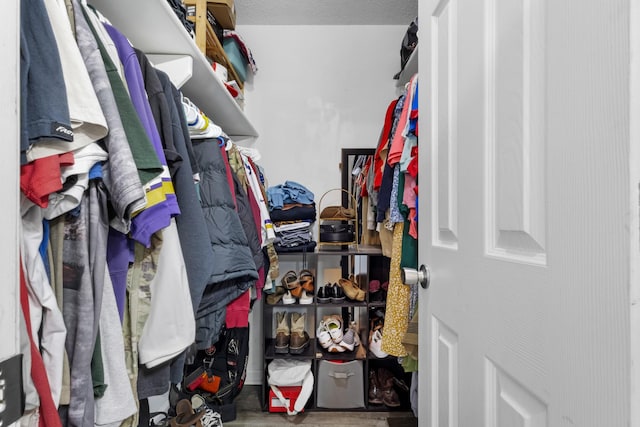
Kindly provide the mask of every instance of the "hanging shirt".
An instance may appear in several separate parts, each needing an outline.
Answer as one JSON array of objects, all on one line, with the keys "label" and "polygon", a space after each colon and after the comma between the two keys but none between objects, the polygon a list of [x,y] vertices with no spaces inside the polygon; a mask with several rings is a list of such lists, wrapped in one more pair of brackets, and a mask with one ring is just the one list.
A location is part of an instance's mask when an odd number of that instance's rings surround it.
[{"label": "hanging shirt", "polygon": [[108,132],[106,120],[100,106],[71,28],[65,5],[55,0],[46,0],[44,1],[58,47],[68,103],[71,124],[73,132],[73,142],[64,144],[45,142],[31,146],[27,153],[28,161],[53,154],[58,154],[79,149],[103,138]]},{"label": "hanging shirt", "polygon": [[27,163],[27,151],[31,145],[49,141],[64,147],[73,141],[73,136],[66,90],[58,48],[44,4],[42,0],[25,0],[21,2],[20,43],[20,74],[21,164]]}]

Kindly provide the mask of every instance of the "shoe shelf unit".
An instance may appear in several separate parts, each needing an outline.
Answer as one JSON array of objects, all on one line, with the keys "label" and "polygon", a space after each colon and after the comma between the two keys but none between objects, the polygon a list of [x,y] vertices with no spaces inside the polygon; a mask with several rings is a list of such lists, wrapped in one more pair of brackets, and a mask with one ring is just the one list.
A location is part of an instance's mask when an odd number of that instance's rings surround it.
[{"label": "shoe shelf unit", "polygon": [[212,26],[207,19],[207,12],[212,13],[216,6],[216,2],[205,0],[184,0],[184,6],[195,6],[195,16],[189,16],[188,19],[195,23],[195,40],[196,44],[202,53],[208,58],[226,67],[231,80],[235,80],[241,90],[244,90],[243,80],[240,79],[232,63],[227,56],[221,43],[216,35]]},{"label": "shoe shelf unit", "polygon": [[131,41],[132,45],[146,53],[152,62],[159,68],[168,72],[172,82],[227,134],[232,140],[239,141],[258,137],[257,131],[224,85],[215,74],[209,61],[176,16],[166,0],[94,0],[90,3],[98,10]]},{"label": "shoe shelf unit", "polygon": [[[358,245],[358,247],[327,249],[320,247],[314,252],[304,253],[280,253],[279,260],[281,275],[280,280],[293,272],[308,270],[314,274],[313,301],[309,304],[300,304],[298,299],[293,303],[285,304],[282,297],[263,298],[263,310],[264,376],[262,390],[262,407],[266,412],[269,408],[269,386],[267,380],[267,365],[275,359],[299,359],[311,361],[314,378],[314,389],[305,407],[305,411],[373,411],[410,410],[408,393],[399,392],[398,405],[389,406],[381,402],[369,403],[370,389],[378,378],[370,378],[369,370],[389,367],[389,371],[397,367],[395,375],[402,379],[402,370],[395,357],[390,356],[380,359],[369,350],[370,314],[384,309],[385,303],[376,299],[367,285],[373,281],[381,283],[388,279],[389,259],[383,256],[380,247]],[[302,352],[293,354],[282,349],[283,339],[289,332],[289,339],[293,341],[294,329],[297,329],[296,348],[300,347],[300,337],[306,333],[309,338],[308,345]],[[350,382],[347,403],[339,396],[346,391],[335,385],[343,381]],[[291,319],[294,312],[297,319],[304,315],[304,332],[300,331],[301,324],[294,325]],[[278,284],[283,289],[288,285],[296,282],[288,279]],[[328,343],[327,339],[334,334],[341,338]],[[333,282],[341,282],[343,286],[335,286]],[[318,302],[319,294],[321,299],[329,302]],[[346,372],[332,372],[336,369]]]}]

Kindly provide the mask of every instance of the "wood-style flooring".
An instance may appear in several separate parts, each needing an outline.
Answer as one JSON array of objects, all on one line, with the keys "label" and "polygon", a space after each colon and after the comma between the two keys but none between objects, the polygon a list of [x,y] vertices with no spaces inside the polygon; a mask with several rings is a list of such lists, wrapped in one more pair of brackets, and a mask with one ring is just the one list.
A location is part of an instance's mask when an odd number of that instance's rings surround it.
[{"label": "wood-style flooring", "polygon": [[237,418],[233,421],[225,422],[223,427],[280,427],[292,425],[301,425],[311,427],[317,426],[321,427],[332,426],[337,427],[358,426],[381,427],[414,427],[419,424],[411,411],[395,411],[391,412],[371,411],[360,411],[356,412],[350,411],[331,412],[327,411],[311,411],[292,416],[282,413],[271,413],[262,411],[260,403],[261,386],[245,386],[240,394],[235,400],[237,404]]}]

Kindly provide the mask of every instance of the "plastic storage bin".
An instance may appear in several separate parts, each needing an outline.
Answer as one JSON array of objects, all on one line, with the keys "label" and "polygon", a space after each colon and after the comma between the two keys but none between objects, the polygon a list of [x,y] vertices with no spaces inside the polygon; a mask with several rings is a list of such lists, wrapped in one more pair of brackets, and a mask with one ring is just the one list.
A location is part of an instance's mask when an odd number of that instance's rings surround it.
[{"label": "plastic storage bin", "polygon": [[363,369],[363,362],[359,360],[344,362],[338,362],[323,360],[318,363],[317,388],[317,406],[324,408],[340,408],[344,409],[351,408],[364,408],[364,392]]},{"label": "plastic storage bin", "polygon": [[241,51],[235,39],[230,37],[226,37],[223,42],[223,47],[227,56],[232,64],[238,76],[243,84],[246,79],[247,69],[248,63]]}]

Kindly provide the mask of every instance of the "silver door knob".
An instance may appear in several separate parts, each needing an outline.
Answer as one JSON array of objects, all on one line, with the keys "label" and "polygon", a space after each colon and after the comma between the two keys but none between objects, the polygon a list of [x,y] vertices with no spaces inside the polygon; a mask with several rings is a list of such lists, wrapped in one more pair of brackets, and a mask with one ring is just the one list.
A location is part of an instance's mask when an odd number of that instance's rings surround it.
[{"label": "silver door knob", "polygon": [[428,289],[430,282],[430,272],[429,267],[422,264],[418,270],[410,268],[402,268],[401,273],[401,279],[403,283],[409,285],[413,285],[420,284],[423,289]]}]

